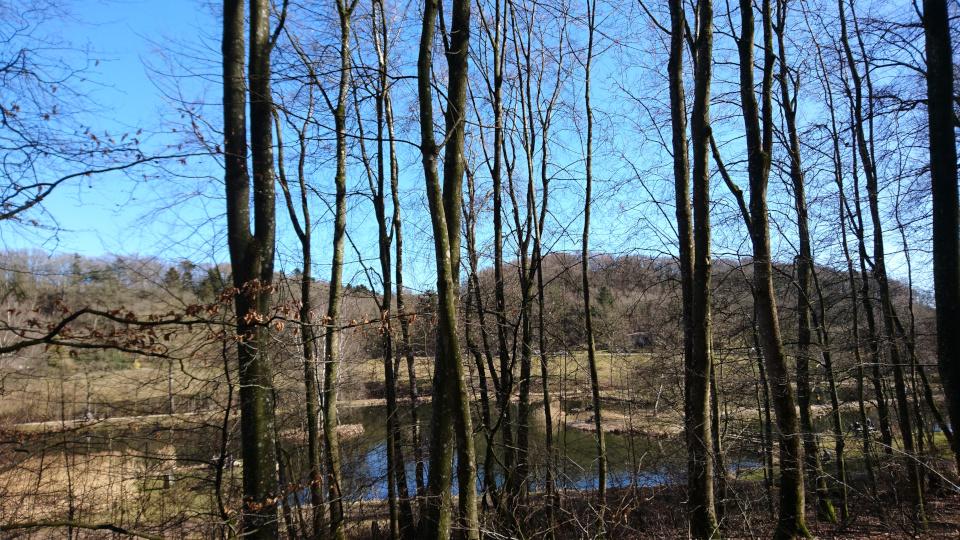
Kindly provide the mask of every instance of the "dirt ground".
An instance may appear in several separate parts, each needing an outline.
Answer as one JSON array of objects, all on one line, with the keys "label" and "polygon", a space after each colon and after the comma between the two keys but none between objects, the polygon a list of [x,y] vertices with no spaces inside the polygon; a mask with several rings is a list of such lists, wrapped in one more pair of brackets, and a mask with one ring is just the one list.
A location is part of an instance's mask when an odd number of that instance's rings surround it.
[{"label": "dirt ground", "polygon": [[[811,534],[821,540],[910,539],[960,539],[960,493],[943,490],[929,494],[926,507],[928,519],[925,529],[913,519],[912,505],[907,503],[897,491],[882,491],[876,499],[858,491],[849,499],[850,517],[838,525],[816,519],[812,492],[807,495],[808,509],[806,523]],[[628,539],[674,539],[687,538],[684,497],[681,487],[669,487],[611,490],[609,495],[612,525],[610,537]],[[730,491],[736,493],[736,500],[728,504],[722,526],[722,537],[730,540],[771,539],[776,523],[765,492],[759,482],[731,483]],[[576,523],[570,523],[557,538],[582,538]]]}]

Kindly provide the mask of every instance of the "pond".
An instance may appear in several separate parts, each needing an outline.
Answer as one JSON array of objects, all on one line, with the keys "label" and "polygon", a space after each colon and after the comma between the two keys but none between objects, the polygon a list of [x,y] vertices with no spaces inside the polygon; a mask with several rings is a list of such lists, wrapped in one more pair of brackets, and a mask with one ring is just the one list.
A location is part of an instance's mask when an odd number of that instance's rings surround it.
[{"label": "pond", "polygon": [[[686,451],[679,437],[659,439],[644,436],[606,433],[605,439],[608,461],[607,487],[660,485],[684,481],[686,468]],[[341,408],[341,424],[362,424],[365,428],[362,436],[341,440],[341,455],[343,459],[344,493],[349,500],[374,500],[387,498],[387,477],[385,406]],[[573,490],[594,489],[599,485],[595,438],[593,433],[560,425],[554,423],[556,459],[553,465],[556,484],[559,488]],[[545,433],[541,402],[532,405],[530,433],[531,490],[540,490],[544,488],[548,459],[544,445]],[[409,493],[415,493],[414,466],[411,446],[404,445]],[[484,473],[483,466],[486,444],[485,438],[478,435],[475,440],[478,465],[478,491]],[[424,432],[429,429],[429,404],[420,407],[421,426]],[[499,483],[503,478],[498,466],[494,475]],[[409,426],[409,410],[401,420]],[[737,467],[752,467],[756,463],[740,463]],[[456,479],[452,490],[457,493]]]}]

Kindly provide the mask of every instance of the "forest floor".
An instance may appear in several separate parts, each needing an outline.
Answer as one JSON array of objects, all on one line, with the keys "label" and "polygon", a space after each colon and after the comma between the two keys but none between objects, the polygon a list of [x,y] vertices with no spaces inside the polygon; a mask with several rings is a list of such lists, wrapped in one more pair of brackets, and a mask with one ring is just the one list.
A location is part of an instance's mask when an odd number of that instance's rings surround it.
[{"label": "forest floor", "polygon": [[[882,489],[876,498],[850,485],[852,491],[848,503],[851,516],[837,524],[817,519],[812,492],[807,498],[806,524],[813,537],[822,540],[896,540],[905,539],[960,540],[960,492],[943,489],[930,491],[926,494],[927,524],[924,530],[913,518],[912,505],[902,500],[902,495],[892,488]],[[688,538],[685,486],[675,484],[640,488],[609,488],[607,496],[606,530],[608,538],[620,540],[671,540]],[[770,502],[775,502],[776,488],[769,493],[759,481],[735,481],[728,484],[730,496],[722,523],[721,536],[727,540],[765,540],[772,537],[776,522]],[[595,491],[566,490],[561,492],[560,503],[555,510],[557,525],[554,531],[556,540],[569,540],[596,537]],[[366,501],[360,506],[348,510],[348,537],[357,540],[378,540],[387,538],[387,509],[384,501]],[[528,538],[546,538],[547,524],[545,499],[542,493],[530,495],[514,512]],[[481,512],[481,528],[489,539],[518,537],[504,520],[505,513],[488,508]]]},{"label": "forest floor", "polygon": [[[925,530],[915,521],[911,505],[902,499],[902,495],[893,489],[880,492],[876,499],[863,492],[852,493],[849,500],[850,516],[838,524],[816,519],[812,492],[807,497],[807,526],[813,537],[823,540],[911,539],[960,539],[960,493],[941,490],[926,494],[927,524]],[[659,486],[639,489],[624,488],[608,490],[608,521],[609,537],[620,539],[675,539],[688,538],[683,486]],[[760,482],[734,482],[728,486],[737,499],[728,502],[721,533],[723,538],[729,540],[766,539],[771,537],[777,524],[766,491]],[[567,521],[559,526],[556,537],[560,539],[582,538],[592,527],[592,523],[582,516],[590,516],[593,492],[569,493],[557,516],[567,516]],[[532,524],[543,526],[545,511],[531,499]]]}]

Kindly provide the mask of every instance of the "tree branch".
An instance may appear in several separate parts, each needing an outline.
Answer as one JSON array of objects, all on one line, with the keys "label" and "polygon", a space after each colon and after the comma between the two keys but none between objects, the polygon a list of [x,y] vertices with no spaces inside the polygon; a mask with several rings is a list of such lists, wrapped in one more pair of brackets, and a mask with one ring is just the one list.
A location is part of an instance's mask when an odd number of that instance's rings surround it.
[{"label": "tree branch", "polygon": [[128,530],[118,526],[109,523],[99,524],[95,524],[66,520],[40,520],[38,521],[6,524],[0,525],[0,531],[16,530],[33,528],[64,527],[71,527],[92,530],[108,530],[120,534],[152,540],[164,540],[161,536],[152,535],[144,532]]}]

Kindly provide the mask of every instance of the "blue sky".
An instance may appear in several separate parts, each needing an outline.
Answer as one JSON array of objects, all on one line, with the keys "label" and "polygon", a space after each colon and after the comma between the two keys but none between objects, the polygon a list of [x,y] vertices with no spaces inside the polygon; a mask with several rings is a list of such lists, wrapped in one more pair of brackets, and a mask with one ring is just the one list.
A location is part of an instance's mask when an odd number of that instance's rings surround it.
[{"label": "blue sky", "polygon": [[[219,31],[210,8],[195,0],[96,0],[88,2],[67,2],[63,7],[71,17],[59,19],[59,25],[45,30],[61,39],[68,48],[86,50],[91,61],[89,76],[80,86],[101,108],[89,123],[94,129],[116,133],[154,130],[161,125],[161,118],[172,113],[172,108],[163,97],[148,66],[163,65],[162,43],[196,43],[198,32]],[[154,253],[153,242],[144,223],[144,209],[135,202],[151,196],[149,192],[119,173],[96,177],[93,181],[62,186],[45,201],[45,208],[56,220],[59,230],[55,236],[45,233],[4,234],[0,239],[6,248],[40,247],[47,250],[96,256],[105,253]],[[164,136],[152,138],[158,142]]]},{"label": "blue sky", "polygon": [[[206,85],[205,103],[219,104],[219,23],[214,15],[219,5],[201,0],[76,0],[66,5],[73,17],[47,29],[79,49],[89,49],[92,60],[99,60],[84,87],[102,107],[93,124],[114,133],[137,129],[165,131],[151,138],[151,145],[169,143],[181,135],[171,133],[169,121],[179,121],[172,105],[164,99],[156,81],[169,84],[172,79],[155,75],[147,66],[168,69],[168,63],[184,59],[187,66],[206,72],[206,76],[183,79],[190,100]],[[171,172],[144,184],[131,181],[123,175],[103,175],[90,181],[64,186],[46,201],[46,208],[59,227],[58,233],[13,234],[0,228],[0,246],[7,248],[34,248],[95,256],[107,253],[153,255],[171,261],[187,258],[196,262],[225,261],[219,217],[223,207],[218,167],[193,159],[187,167],[174,166]],[[667,157],[644,121],[612,138],[608,134],[633,110],[624,103],[596,103],[600,129],[595,142],[599,168],[596,190],[602,194],[593,209],[598,218],[592,229],[591,249],[601,251],[639,250],[655,254],[671,254],[674,241],[669,223],[672,195],[655,187],[670,180]],[[579,250],[582,195],[578,161],[582,140],[578,131],[560,132],[576,122],[568,118],[568,124],[554,128],[558,144],[551,154],[562,164],[562,146],[570,147],[571,162],[554,185],[552,207],[558,218],[555,250]],[[419,158],[412,153],[403,157],[402,189],[407,195],[404,210],[408,283],[432,284],[429,226],[420,196],[421,186]],[[367,258],[374,252],[370,222],[372,210],[366,199],[353,197],[348,226]],[[714,229],[717,257],[747,253],[746,237],[736,219]],[[297,247],[282,210],[278,214],[279,266],[288,271],[297,266]],[[643,175],[667,206],[653,209],[649,195],[636,184],[623,181],[633,175],[624,165],[625,157],[615,153],[622,148],[640,167]],[[315,236],[315,261],[327,260],[325,236],[330,228],[322,202],[314,200]],[[599,59],[595,74],[599,83],[617,84],[614,71],[630,72],[606,57]],[[887,243],[892,271],[903,275],[895,234],[889,233]],[[601,84],[594,94],[599,98],[623,99],[614,89]],[[724,211],[726,190],[718,181],[713,188],[719,211]],[[581,105],[579,90],[571,82],[567,97],[575,109]],[[921,254],[915,277],[923,282],[928,273]],[[319,166],[313,174],[322,186],[329,175]],[[350,182],[365,183],[359,168],[353,168]],[[359,283],[363,278],[354,270],[345,280]],[[662,82],[662,78],[627,80],[631,82]],[[328,271],[321,261],[315,271],[320,276]],[[782,218],[787,235],[791,234],[789,217]],[[834,222],[824,220],[815,226],[835,227]],[[348,245],[348,257],[358,258]],[[219,123],[208,109],[213,125]],[[395,99],[402,99],[399,85]],[[305,32],[323,31],[309,27]]]}]

